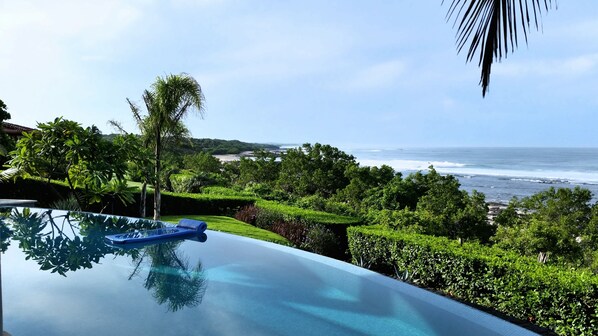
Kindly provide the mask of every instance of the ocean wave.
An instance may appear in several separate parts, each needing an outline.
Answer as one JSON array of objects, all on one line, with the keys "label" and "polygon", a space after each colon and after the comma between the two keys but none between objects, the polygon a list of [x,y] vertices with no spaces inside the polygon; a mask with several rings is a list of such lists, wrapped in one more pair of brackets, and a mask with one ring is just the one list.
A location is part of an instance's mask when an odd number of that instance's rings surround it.
[{"label": "ocean wave", "polygon": [[507,180],[512,180],[524,182],[552,184],[562,183],[563,184],[579,184],[598,185],[598,172],[555,170],[521,170],[499,169],[483,167],[475,167],[467,164],[444,161],[389,160],[359,160],[359,164],[367,166],[380,166],[384,164],[388,165],[400,172],[419,171],[426,171],[431,164],[439,173],[463,176],[470,178],[476,176],[492,176]]},{"label": "ocean wave", "polygon": [[515,181],[546,184],[570,184],[575,183],[588,184],[592,184],[591,182],[585,183],[581,181],[573,181],[566,179],[547,179],[527,178],[512,178],[509,180]]},{"label": "ocean wave", "polygon": [[397,159],[387,160],[367,159],[365,160],[358,160],[361,165],[366,166],[376,166],[387,165],[393,168],[398,171],[408,171],[427,170],[429,166],[433,166],[437,170],[447,168],[462,168],[467,166],[467,164],[444,161],[428,161],[406,160],[399,160]]}]

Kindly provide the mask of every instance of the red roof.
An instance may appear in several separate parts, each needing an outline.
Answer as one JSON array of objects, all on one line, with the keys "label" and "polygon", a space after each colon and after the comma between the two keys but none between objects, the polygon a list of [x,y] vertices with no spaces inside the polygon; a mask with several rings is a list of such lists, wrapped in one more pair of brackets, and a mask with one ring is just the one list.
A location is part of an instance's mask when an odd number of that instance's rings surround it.
[{"label": "red roof", "polygon": [[5,133],[9,135],[15,136],[19,136],[24,132],[30,132],[35,131],[35,129],[24,126],[14,124],[6,122],[2,122],[2,128]]}]

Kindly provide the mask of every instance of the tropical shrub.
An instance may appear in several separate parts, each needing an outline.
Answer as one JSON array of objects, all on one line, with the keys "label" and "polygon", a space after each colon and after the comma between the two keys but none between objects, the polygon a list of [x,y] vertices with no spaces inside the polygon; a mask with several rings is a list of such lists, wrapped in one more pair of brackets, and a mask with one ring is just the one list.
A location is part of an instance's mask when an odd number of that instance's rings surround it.
[{"label": "tropical shrub", "polygon": [[292,221],[280,221],[274,222],[271,226],[271,230],[276,233],[286,238],[295,246],[304,248],[309,249],[310,246],[305,246],[306,239],[309,229],[307,225],[301,221],[294,220]]},{"label": "tropical shrub", "polygon": [[594,252],[598,249],[598,206],[591,204],[593,194],[587,189],[577,187],[573,189],[567,188],[550,188],[520,200],[514,199],[509,203],[508,207],[497,216],[496,221],[499,225],[496,234],[492,239],[501,248],[512,250],[524,255],[538,258],[541,262],[565,262],[575,265],[591,266]]},{"label": "tropical shrub", "polygon": [[[103,139],[101,133],[97,127],[93,126],[85,128],[73,121],[57,118],[53,121],[46,123],[38,123],[39,130],[31,133],[24,133],[22,138],[17,142],[15,150],[11,152],[10,166],[23,177],[37,177],[45,179],[48,183],[52,180],[61,180],[66,182],[71,192],[75,197],[80,208],[87,209],[89,205],[100,202],[108,184],[115,180],[124,183],[128,160],[132,152],[136,152],[138,143],[134,141],[133,137],[119,137],[118,141],[111,142]],[[129,193],[127,189],[119,188],[120,192]],[[130,199],[129,195],[124,195],[123,199]]]},{"label": "tropical shrub", "polygon": [[301,247],[312,252],[319,254],[331,256],[336,256],[339,252],[341,253],[344,251],[339,251],[339,247],[341,246],[339,237],[337,237],[331,229],[324,225],[320,224],[313,224],[309,225],[303,242]]},{"label": "tropical shrub", "polygon": [[256,220],[258,212],[258,208],[253,205],[247,205],[239,210],[234,216],[234,218],[238,220],[252,225],[256,225]]}]

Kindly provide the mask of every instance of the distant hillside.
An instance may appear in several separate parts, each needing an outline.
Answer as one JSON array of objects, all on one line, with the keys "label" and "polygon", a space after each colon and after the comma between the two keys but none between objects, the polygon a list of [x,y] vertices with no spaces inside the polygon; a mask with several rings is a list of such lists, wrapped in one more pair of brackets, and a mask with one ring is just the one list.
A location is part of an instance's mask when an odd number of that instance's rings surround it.
[{"label": "distant hillside", "polygon": [[279,149],[279,146],[268,144],[248,143],[237,140],[208,139],[206,138],[198,139],[192,138],[190,144],[181,146],[179,149],[183,152],[190,153],[201,151],[206,151],[212,154],[239,154],[246,151],[254,151],[259,149],[274,150]]},{"label": "distant hillside", "polygon": [[[234,140],[209,139],[205,138],[199,139],[193,138],[187,142],[183,142],[173,150],[181,154],[191,154],[205,151],[215,155],[230,154],[239,154],[248,151],[254,151],[259,149],[276,150],[280,148],[280,146],[268,144],[250,143]],[[117,135],[114,134],[107,135],[104,135],[104,138],[111,140]]]}]

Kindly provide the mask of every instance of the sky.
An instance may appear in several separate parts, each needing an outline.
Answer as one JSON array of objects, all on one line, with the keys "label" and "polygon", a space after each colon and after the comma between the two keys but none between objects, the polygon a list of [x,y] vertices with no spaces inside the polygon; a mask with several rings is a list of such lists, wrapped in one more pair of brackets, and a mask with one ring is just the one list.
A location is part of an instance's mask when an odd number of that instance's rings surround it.
[{"label": "sky", "polygon": [[137,131],[126,97],[141,104],[141,95],[161,75],[188,73],[200,83],[205,97],[205,117],[192,113],[184,120],[193,137],[285,144],[321,143],[343,148],[382,148],[463,146],[574,147],[598,147],[598,0],[558,1],[558,7],[543,15],[541,30],[530,33],[527,46],[523,41],[515,52],[493,67],[489,93],[482,99],[477,63],[466,63],[465,54],[457,54],[454,27],[445,19],[449,4],[438,0],[384,0],[367,1],[345,0],[163,0],[114,0],[92,1],[70,0],[0,0],[0,98],[8,107],[12,123],[32,127],[60,116],[85,126],[96,125],[106,134],[117,132],[107,124],[110,119],[120,122],[129,133]]}]

